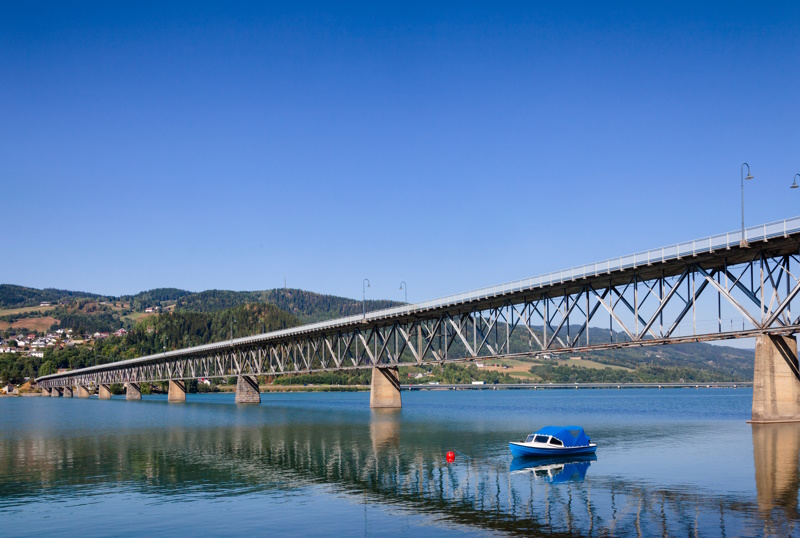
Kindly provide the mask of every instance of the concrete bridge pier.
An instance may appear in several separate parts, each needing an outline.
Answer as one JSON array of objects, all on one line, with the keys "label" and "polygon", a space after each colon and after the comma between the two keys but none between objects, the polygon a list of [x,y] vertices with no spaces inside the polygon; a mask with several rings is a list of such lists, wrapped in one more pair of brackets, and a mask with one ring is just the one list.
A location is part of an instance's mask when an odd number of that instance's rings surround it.
[{"label": "concrete bridge pier", "polygon": [[50,390],[50,396],[53,397],[60,397],[62,396],[61,389],[62,388],[56,387],[52,387]]},{"label": "concrete bridge pier", "polygon": [[126,400],[140,400],[142,399],[140,387],[137,383],[130,382],[125,384],[126,392]]},{"label": "concrete bridge pier", "polygon": [[47,388],[42,388],[41,396],[44,397],[50,397],[50,390]]},{"label": "concrete bridge pier", "polygon": [[112,394],[110,389],[108,385],[102,384],[100,384],[98,388],[98,398],[102,400],[103,399],[111,399]]},{"label": "concrete bridge pier", "polygon": [[250,403],[261,404],[261,399],[257,378],[254,376],[238,376],[237,383],[235,401],[237,403]]},{"label": "concrete bridge pier", "polygon": [[89,389],[85,386],[78,385],[77,388],[77,393],[78,398],[89,398],[91,394],[90,393]]},{"label": "concrete bridge pier", "polygon": [[168,398],[168,402],[186,402],[186,393],[185,382],[181,380],[169,380]]},{"label": "concrete bridge pier", "polygon": [[63,387],[63,397],[66,398],[71,398],[73,395],[73,391],[71,386],[67,386]]},{"label": "concrete bridge pier", "polygon": [[402,408],[399,378],[399,372],[398,367],[381,367],[377,366],[372,369],[370,396],[370,408]]},{"label": "concrete bridge pier", "polygon": [[752,412],[751,423],[787,422],[800,421],[800,371],[798,364],[797,341],[794,337],[762,335],[757,337],[756,342]]}]

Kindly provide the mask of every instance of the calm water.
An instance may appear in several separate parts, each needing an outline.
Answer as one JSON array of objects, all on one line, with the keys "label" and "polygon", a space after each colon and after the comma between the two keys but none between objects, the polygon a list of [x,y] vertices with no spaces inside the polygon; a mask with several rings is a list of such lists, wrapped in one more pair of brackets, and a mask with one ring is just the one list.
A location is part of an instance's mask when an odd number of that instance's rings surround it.
[{"label": "calm water", "polygon": [[[90,536],[195,533],[214,534],[255,533],[387,536],[492,535],[798,535],[800,425],[749,426],[751,390],[644,390],[461,391],[404,393],[401,412],[373,412],[368,409],[369,393],[264,394],[261,406],[236,406],[231,395],[190,396],[186,404],[170,404],[158,397],[137,402],[39,398],[0,398],[0,518],[5,532],[15,536],[59,534]],[[512,461],[506,444],[546,424],[582,424],[599,447],[595,461],[527,463]],[[454,464],[445,463],[446,450],[459,452]]]}]

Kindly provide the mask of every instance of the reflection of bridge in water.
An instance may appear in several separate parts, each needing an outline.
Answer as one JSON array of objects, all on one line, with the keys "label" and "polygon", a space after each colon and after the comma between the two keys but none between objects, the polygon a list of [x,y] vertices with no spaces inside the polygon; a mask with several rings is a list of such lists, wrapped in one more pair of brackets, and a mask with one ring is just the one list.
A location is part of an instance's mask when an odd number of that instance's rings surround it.
[{"label": "reflection of bridge in water", "polygon": [[0,474],[13,475],[14,469],[26,469],[26,474],[11,485],[0,481],[0,510],[46,491],[49,498],[87,494],[108,486],[122,486],[143,495],[191,495],[225,496],[327,485],[359,502],[375,503],[412,510],[449,523],[519,535],[698,535],[698,529],[717,529],[725,535],[792,534],[799,520],[797,502],[800,426],[794,424],[753,426],[757,499],[694,488],[661,488],[627,479],[593,477],[590,465],[585,479],[553,484],[535,473],[510,473],[508,458],[461,458],[449,466],[442,457],[451,432],[409,430],[391,414],[374,413],[369,426],[359,423],[343,423],[332,429],[304,423],[199,429],[160,430],[114,436],[9,440],[1,443]]}]

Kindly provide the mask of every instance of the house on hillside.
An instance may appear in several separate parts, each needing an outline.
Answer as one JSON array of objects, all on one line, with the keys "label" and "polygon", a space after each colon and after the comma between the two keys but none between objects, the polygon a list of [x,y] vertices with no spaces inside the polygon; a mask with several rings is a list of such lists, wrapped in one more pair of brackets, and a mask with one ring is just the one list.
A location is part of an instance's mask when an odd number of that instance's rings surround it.
[{"label": "house on hillside", "polygon": [[120,337],[125,336],[127,333],[126,329],[122,328],[121,328],[115,332],[115,336]]},{"label": "house on hillside", "polygon": [[40,302],[40,307],[47,307],[51,306],[50,302],[42,301],[44,302]]}]

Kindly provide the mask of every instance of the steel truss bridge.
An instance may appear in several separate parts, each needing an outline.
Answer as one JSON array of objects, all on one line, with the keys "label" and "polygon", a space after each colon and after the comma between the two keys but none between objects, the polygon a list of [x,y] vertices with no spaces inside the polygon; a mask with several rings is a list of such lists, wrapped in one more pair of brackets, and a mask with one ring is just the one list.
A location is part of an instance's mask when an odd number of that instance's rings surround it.
[{"label": "steel truss bridge", "polygon": [[505,357],[532,357],[630,347],[728,339],[764,335],[790,335],[800,330],[800,318],[791,314],[800,288],[800,216],[747,229],[744,234],[733,232],[677,244],[435,300],[277,331],[41,377],[36,381],[44,388],[239,376],[262,376],[466,361]]}]

